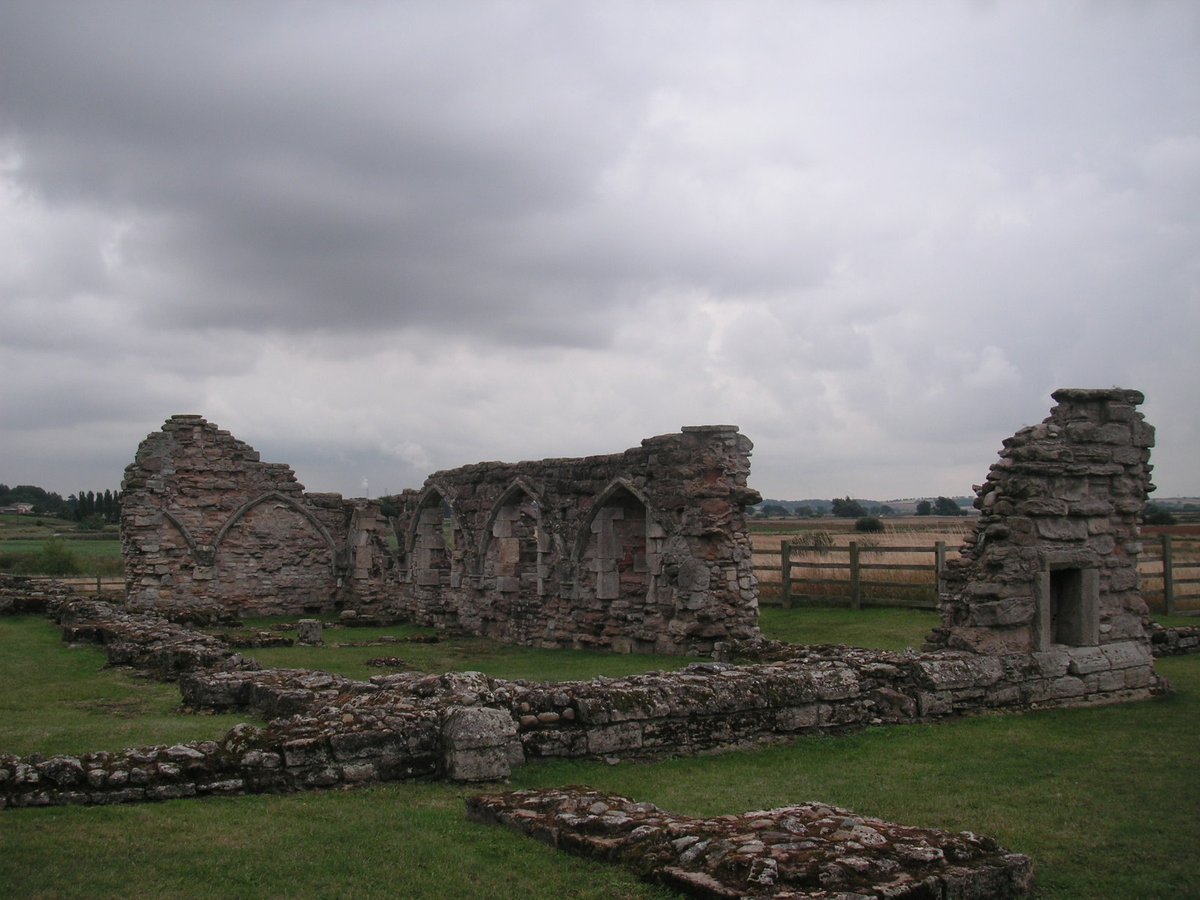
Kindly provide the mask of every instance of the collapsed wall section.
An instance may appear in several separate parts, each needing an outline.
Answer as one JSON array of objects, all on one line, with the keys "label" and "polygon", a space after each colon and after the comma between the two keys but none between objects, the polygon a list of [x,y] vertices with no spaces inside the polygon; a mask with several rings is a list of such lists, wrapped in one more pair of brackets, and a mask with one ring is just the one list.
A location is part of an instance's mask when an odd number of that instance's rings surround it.
[{"label": "collapsed wall section", "polygon": [[1040,425],[1023,428],[1006,441],[984,484],[976,488],[979,522],[964,542],[960,559],[949,562],[943,592],[944,623],[931,634],[929,649],[946,647],[988,654],[1047,651],[1057,647],[1088,647],[1147,642],[1147,609],[1139,590],[1137,564],[1140,547],[1138,522],[1149,490],[1154,431],[1135,408],[1145,399],[1139,391],[1116,389],[1061,389],[1052,393],[1057,405]]},{"label": "collapsed wall section", "polygon": [[609,649],[618,652],[707,653],[715,642],[757,633],[757,590],[744,514],[745,507],[761,499],[747,484],[751,443],[735,426],[687,426],[679,433],[644,439],[639,447],[614,455],[517,463],[482,463],[433,474],[421,489],[394,498],[402,513],[395,519],[403,581],[399,601],[404,615],[421,624],[463,629],[504,641],[535,646]]},{"label": "collapsed wall section", "polygon": [[381,599],[374,585],[389,559],[383,545],[385,521],[367,501],[345,501],[337,494],[306,493],[288,465],[262,462],[256,450],[197,415],[175,415],[142,442],[124,475],[121,527],[128,604],[133,608],[198,612],[208,610],[248,615],[328,611]]}]

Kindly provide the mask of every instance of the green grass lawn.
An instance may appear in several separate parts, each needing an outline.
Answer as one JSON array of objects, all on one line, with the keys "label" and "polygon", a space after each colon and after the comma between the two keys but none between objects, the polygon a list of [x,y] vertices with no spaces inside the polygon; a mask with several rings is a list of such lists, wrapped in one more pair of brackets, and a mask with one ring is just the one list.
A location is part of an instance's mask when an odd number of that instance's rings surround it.
[{"label": "green grass lawn", "polygon": [[[645,763],[552,762],[516,769],[511,788],[583,784],[653,802],[679,813],[710,816],[818,799],[907,824],[979,831],[1033,857],[1041,896],[1056,898],[1200,897],[1200,877],[1192,849],[1200,844],[1200,778],[1194,760],[1200,737],[1200,655],[1158,662],[1178,692],[1167,699],[1119,706],[982,717],[929,725],[877,728],[841,737],[812,736],[760,751]],[[344,897],[666,897],[616,868],[580,861],[508,832],[465,822],[463,801],[472,788],[422,782],[290,796],[219,798],[119,807],[22,810],[0,812],[0,895],[27,897]],[[232,717],[172,717],[170,710],[179,700],[173,688],[101,671],[99,650],[67,650],[44,619],[0,619],[0,752],[28,752],[40,719],[95,715],[97,702],[127,698],[107,681],[120,677],[131,694],[167,692],[128,719],[103,712],[68,740],[94,749],[177,740],[220,733]],[[805,610],[768,610],[762,626],[773,636],[807,635],[812,642],[863,643],[900,647],[917,645],[934,617],[902,610]],[[504,648],[545,677],[570,677],[580,666],[570,653]],[[363,649],[371,655],[411,655],[416,647],[447,650],[449,645],[396,645]],[[471,669],[510,663],[484,646],[484,660],[457,649]],[[362,639],[341,630],[326,632],[327,640]],[[135,732],[122,731],[130,720],[144,720]]]},{"label": "green grass lawn", "polygon": [[937,613],[923,610],[874,608],[856,613],[843,608],[806,607],[789,609],[763,608],[760,613],[760,628],[767,637],[792,643],[815,644],[836,644],[889,650],[920,649],[928,632],[941,621]]},{"label": "green grass lawn", "polygon": [[36,752],[47,754],[122,749],[126,747],[218,738],[246,715],[181,715],[179,687],[107,668],[104,650],[95,646],[69,647],[61,641],[59,629],[40,616],[0,617],[0,753],[28,754]]},{"label": "green grass lawn", "polygon": [[[385,636],[434,635],[434,630],[407,626],[380,628],[333,628],[324,631],[325,645],[320,647],[304,646],[244,650],[265,666],[319,669],[361,679],[387,672],[414,670],[438,674],[449,671],[475,670],[503,679],[548,680],[584,680],[600,675],[616,677],[654,670],[674,670],[696,660],[678,656],[626,655],[580,650],[548,650],[501,644],[484,638],[457,637],[433,643],[400,642],[364,647],[348,647],[339,645],[370,640]],[[365,665],[366,660],[378,657],[400,657],[405,663],[404,667],[384,669]]]}]

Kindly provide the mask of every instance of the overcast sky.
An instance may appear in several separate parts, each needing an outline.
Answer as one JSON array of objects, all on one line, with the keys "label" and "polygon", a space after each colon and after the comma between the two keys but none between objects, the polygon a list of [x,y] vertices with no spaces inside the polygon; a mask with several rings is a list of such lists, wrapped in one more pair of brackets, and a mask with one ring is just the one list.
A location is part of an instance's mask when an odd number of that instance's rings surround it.
[{"label": "overcast sky", "polygon": [[771,498],[964,495],[985,476],[1005,436],[1046,416],[1056,386],[1140,388],[1158,435],[1155,478],[1160,496],[1200,495],[1200,4],[1189,2],[508,2],[2,2],[0,17],[0,480],[68,492],[116,487],[139,442],[174,412],[200,413],[278,462],[289,462],[309,489],[373,496],[419,485],[432,470],[474,462],[615,453],[686,424],[736,423],[756,443],[751,483]]}]

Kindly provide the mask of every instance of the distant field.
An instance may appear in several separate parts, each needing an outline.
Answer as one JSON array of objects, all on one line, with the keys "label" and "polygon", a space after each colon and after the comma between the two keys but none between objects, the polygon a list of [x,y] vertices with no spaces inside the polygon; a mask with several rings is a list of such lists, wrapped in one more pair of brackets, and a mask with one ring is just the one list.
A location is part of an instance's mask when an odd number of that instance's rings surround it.
[{"label": "distant field", "polygon": [[[60,539],[71,552],[82,559],[119,559],[121,554],[120,540],[113,537],[105,539],[87,540]],[[41,540],[0,540],[0,554],[36,554],[44,548],[49,539]]]},{"label": "distant field", "polygon": [[123,572],[119,535],[115,526],[109,526],[103,531],[80,531],[77,523],[50,517],[27,515],[2,515],[0,519],[0,571],[31,575],[46,574],[58,576],[78,575],[114,577]]}]

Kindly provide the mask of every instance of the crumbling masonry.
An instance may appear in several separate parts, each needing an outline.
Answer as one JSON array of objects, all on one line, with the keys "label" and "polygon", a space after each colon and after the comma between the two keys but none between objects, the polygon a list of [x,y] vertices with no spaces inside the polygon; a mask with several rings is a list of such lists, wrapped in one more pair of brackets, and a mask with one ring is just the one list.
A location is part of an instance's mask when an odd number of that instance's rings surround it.
[{"label": "crumbling masonry", "polygon": [[432,474],[422,489],[393,497],[396,552],[388,548],[388,527],[379,503],[304,492],[289,466],[263,463],[255,450],[198,416],[176,415],[142,443],[124,479],[122,530],[129,606],[174,613],[220,611],[241,615],[329,613],[411,621],[540,647],[591,647],[621,652],[708,653],[716,642],[757,634],[757,592],[744,516],[745,507],[762,499],[746,485],[752,444],[733,426],[699,426],[642,441],[641,446],[615,455],[518,463],[482,463]]},{"label": "crumbling masonry", "polygon": [[931,637],[930,648],[949,647],[985,654],[1097,648],[1113,651],[1147,644],[1148,610],[1139,591],[1137,560],[1141,550],[1138,521],[1151,486],[1149,457],[1155,433],[1135,407],[1145,399],[1137,390],[1060,389],[1052,395],[1058,403],[1040,425],[1023,428],[1006,441],[984,484],[977,487],[976,507],[982,512],[973,534],[965,540],[960,558],[949,565],[943,598],[945,622]]}]

